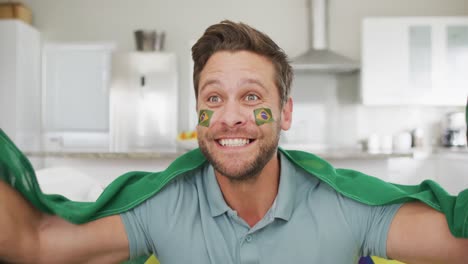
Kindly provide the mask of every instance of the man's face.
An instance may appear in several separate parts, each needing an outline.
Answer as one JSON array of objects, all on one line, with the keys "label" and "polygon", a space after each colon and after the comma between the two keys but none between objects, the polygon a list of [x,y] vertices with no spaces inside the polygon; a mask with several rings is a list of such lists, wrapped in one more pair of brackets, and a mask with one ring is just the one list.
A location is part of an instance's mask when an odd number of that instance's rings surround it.
[{"label": "man's face", "polygon": [[[211,110],[213,113],[208,127],[198,125],[197,129],[199,146],[201,150],[214,167],[216,171],[234,181],[240,181],[250,179],[256,176],[271,159],[275,158],[281,129],[287,130],[290,126],[292,110],[292,100],[288,100],[284,107],[280,110],[280,102],[279,91],[274,82],[275,72],[273,64],[267,59],[254,53],[246,51],[229,52],[221,51],[211,56],[200,75],[197,110]],[[254,110],[259,108],[267,108],[271,110],[274,121],[260,125],[255,124]]]}]

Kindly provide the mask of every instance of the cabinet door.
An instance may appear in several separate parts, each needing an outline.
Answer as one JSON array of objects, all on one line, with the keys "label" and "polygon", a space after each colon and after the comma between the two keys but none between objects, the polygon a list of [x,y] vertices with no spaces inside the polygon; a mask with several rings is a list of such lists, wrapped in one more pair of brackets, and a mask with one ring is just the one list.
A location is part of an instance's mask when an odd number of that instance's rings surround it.
[{"label": "cabinet door", "polygon": [[363,103],[371,105],[406,105],[410,104],[431,105],[464,105],[468,92],[468,77],[464,72],[468,65],[468,17],[398,17],[396,18],[367,18],[363,21],[362,36],[362,66],[361,93]]},{"label": "cabinet door", "polygon": [[[66,149],[65,145],[76,146],[86,142],[94,142],[93,144],[102,146],[108,144],[109,122],[109,81],[112,44],[49,44],[44,47],[43,57],[44,119],[45,123],[44,128],[47,149],[48,140],[57,141]],[[52,140],[48,135],[53,135]]]},{"label": "cabinet door", "polygon": [[93,45],[76,45],[61,44],[57,45],[47,45],[44,50],[44,76],[46,123],[46,130],[53,131],[107,131],[109,121],[109,90],[108,85],[110,69],[110,51],[107,46]]},{"label": "cabinet door", "polygon": [[436,94],[435,94],[433,99],[442,98],[445,104],[464,105],[468,94],[468,76],[467,72],[468,66],[468,18],[452,18],[437,24],[440,28],[441,38],[440,47],[441,68],[433,73],[439,73],[437,80],[440,80],[437,86]]},{"label": "cabinet door", "polygon": [[20,149],[24,151],[37,151],[40,147],[41,116],[40,105],[41,100],[40,95],[40,34],[36,29],[21,21],[15,20],[0,20],[0,128],[4,130]]},{"label": "cabinet door", "polygon": [[19,23],[18,28],[18,41],[16,45],[17,49],[16,88],[16,107],[17,111],[16,118],[16,126],[17,133],[16,137],[17,143],[23,150],[34,151],[38,151],[40,147],[41,119],[41,97],[40,74],[41,46],[40,33],[34,28],[24,24]]},{"label": "cabinet door", "polygon": [[12,137],[15,142],[16,128],[16,117],[17,113],[16,108],[16,73],[17,64],[16,47],[17,43],[16,34],[16,27],[13,21],[6,20],[4,21],[0,21],[0,34],[1,38],[0,43],[0,128],[11,137]]},{"label": "cabinet door", "polygon": [[468,161],[467,152],[462,152],[458,153],[441,153],[436,155],[437,159],[436,181],[452,195],[456,195],[460,192],[468,189],[468,179],[467,175],[468,167]]},{"label": "cabinet door", "polygon": [[[364,104],[388,104],[397,103],[398,95],[410,92],[408,80],[409,80],[409,45],[408,47],[409,38],[407,31],[408,21],[383,18],[377,18],[373,19],[369,18],[364,20],[362,34],[362,76],[361,85],[362,99]],[[405,101],[408,97],[399,99]]]}]

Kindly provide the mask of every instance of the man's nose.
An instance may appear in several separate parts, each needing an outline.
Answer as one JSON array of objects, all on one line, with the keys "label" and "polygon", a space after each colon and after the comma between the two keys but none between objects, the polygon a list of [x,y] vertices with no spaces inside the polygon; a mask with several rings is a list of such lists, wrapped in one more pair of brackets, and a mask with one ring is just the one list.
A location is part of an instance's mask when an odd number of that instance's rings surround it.
[{"label": "man's nose", "polygon": [[221,113],[220,120],[223,125],[230,127],[242,126],[243,125],[247,122],[248,118],[246,109],[244,109],[238,104],[234,102],[228,102],[223,108],[223,112]]}]

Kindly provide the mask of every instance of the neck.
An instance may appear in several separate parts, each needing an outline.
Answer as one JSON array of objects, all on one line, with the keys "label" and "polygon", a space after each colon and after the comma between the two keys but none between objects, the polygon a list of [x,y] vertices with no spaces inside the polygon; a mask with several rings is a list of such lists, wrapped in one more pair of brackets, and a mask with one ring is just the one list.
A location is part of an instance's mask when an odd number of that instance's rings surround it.
[{"label": "neck", "polygon": [[272,159],[268,162],[261,172],[254,178],[244,181],[233,181],[226,177],[215,171],[215,173],[217,180],[226,202],[233,210],[237,211],[238,215],[252,227],[263,218],[272,205],[278,192],[280,172],[280,164],[278,155],[274,155]]}]

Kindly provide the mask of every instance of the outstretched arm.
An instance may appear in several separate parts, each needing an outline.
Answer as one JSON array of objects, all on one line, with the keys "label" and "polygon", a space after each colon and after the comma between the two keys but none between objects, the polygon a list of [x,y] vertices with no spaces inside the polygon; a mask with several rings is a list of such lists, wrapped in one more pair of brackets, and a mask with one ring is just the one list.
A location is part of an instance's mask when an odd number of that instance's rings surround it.
[{"label": "outstretched arm", "polygon": [[0,261],[16,263],[116,263],[127,259],[129,254],[127,238],[123,224],[119,215],[107,217],[81,225],[72,224],[58,217],[44,214],[37,210],[15,190],[0,180]]},{"label": "outstretched arm", "polygon": [[414,202],[403,205],[396,214],[390,227],[387,242],[387,254],[390,258],[413,264],[424,263],[450,263],[454,264],[459,263],[466,263],[468,256],[468,239],[455,238],[450,232],[448,226],[445,216],[441,213],[419,202]]}]

